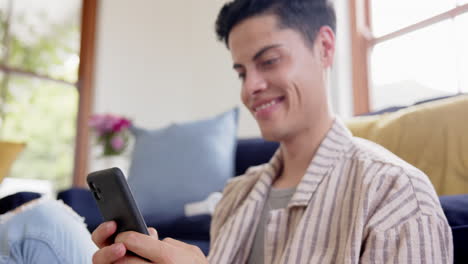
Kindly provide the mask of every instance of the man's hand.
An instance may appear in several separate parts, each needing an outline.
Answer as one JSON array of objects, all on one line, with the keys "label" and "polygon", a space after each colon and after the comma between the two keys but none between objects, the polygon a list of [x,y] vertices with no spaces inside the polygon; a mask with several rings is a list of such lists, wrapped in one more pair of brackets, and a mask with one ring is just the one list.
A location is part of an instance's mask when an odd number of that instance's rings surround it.
[{"label": "man's hand", "polygon": [[109,239],[116,230],[116,226],[115,222],[107,222],[102,224],[93,232],[92,237],[95,244],[100,248],[93,256],[93,263],[97,264],[118,263],[151,263],[138,257],[126,255],[127,250],[132,252],[154,263],[163,264],[207,264],[208,262],[206,258],[199,248],[173,239],[167,238],[161,241],[158,237],[156,230],[153,228],[148,228],[150,236],[134,232],[125,232],[118,235],[113,243]]},{"label": "man's hand", "polygon": [[110,241],[110,237],[116,232],[117,227],[116,223],[112,221],[113,222],[107,222],[100,224],[92,234],[92,239],[99,249],[93,256],[93,263],[97,264],[100,263],[102,264],[107,263],[113,263],[118,260],[124,257],[126,253],[126,249],[124,245],[120,243],[113,244],[113,241]]}]

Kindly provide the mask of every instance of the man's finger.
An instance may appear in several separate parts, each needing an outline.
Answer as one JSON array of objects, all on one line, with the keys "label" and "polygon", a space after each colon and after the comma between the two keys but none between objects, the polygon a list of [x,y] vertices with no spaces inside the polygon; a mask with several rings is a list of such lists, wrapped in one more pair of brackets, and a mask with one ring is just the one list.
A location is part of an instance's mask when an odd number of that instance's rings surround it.
[{"label": "man's finger", "polygon": [[115,242],[118,243],[122,243],[125,245],[126,249],[136,254],[137,255],[150,260],[157,263],[159,262],[164,263],[169,251],[172,251],[172,246],[169,245],[153,237],[143,234],[136,232],[130,231],[121,233],[116,237]]},{"label": "man's finger", "polygon": [[150,236],[156,239],[160,239],[159,238],[157,230],[151,227],[149,229],[148,227],[148,231],[150,235]]},{"label": "man's finger", "polygon": [[114,264],[151,264],[151,263],[138,257],[132,256],[125,256],[124,258],[117,260],[119,261],[114,262]]},{"label": "man's finger", "polygon": [[109,221],[111,222],[105,222],[101,224],[96,228],[92,234],[92,239],[95,244],[100,248],[106,247],[107,246],[111,244],[111,241],[107,240],[116,232],[117,226],[115,222],[113,221]]},{"label": "man's finger", "polygon": [[92,259],[94,264],[109,264],[114,262],[120,259],[125,256],[126,252],[126,250],[125,246],[121,243],[117,243],[106,247],[104,247],[99,250],[93,255],[93,259]]}]

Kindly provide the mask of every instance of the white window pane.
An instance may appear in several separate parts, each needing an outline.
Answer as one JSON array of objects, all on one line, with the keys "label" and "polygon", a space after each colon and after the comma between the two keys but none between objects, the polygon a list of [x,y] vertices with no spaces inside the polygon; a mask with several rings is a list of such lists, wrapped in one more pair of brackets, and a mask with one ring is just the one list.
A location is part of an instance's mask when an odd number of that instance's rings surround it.
[{"label": "white window pane", "polygon": [[458,0],[458,5],[467,4],[468,2],[468,0]]},{"label": "white window pane", "polygon": [[466,13],[456,18],[457,32],[457,39],[456,43],[458,43],[458,57],[457,55],[458,63],[458,73],[460,89],[461,92],[468,93],[468,38],[468,34],[465,33],[468,27],[468,13]]},{"label": "white window pane", "polygon": [[401,28],[415,23],[456,7],[456,0],[379,0],[373,0],[371,3],[372,28],[375,35],[378,36],[397,30]]},{"label": "white window pane", "polygon": [[454,40],[454,31],[453,22],[448,20],[389,41],[376,45],[371,56],[371,74],[372,82],[371,97],[372,111],[396,105],[408,105],[424,99],[458,93],[458,83],[456,69],[456,49],[453,44]]}]

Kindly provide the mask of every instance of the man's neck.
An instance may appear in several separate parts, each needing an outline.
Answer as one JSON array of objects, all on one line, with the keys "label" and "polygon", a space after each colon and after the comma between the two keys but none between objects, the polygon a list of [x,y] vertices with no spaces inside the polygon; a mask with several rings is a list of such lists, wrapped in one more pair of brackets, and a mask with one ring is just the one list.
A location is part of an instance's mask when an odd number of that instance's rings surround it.
[{"label": "man's neck", "polygon": [[278,178],[277,178],[273,184],[273,188],[289,188],[297,186],[302,179],[319,146],[332,126],[334,118],[330,115],[314,122],[314,127],[302,133],[282,142],[281,143],[281,149],[283,160],[283,167]]}]

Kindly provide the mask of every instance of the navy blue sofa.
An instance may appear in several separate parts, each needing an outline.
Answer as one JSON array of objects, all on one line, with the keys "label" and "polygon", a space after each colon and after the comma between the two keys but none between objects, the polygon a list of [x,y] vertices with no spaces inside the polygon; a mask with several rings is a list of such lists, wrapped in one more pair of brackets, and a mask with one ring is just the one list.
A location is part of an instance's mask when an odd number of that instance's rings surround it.
[{"label": "navy blue sofa", "polygon": [[[467,195],[445,196],[440,198],[445,213],[452,228],[455,252],[455,263],[468,263],[468,193]],[[199,246],[206,254],[209,249],[209,230],[211,218],[208,214],[199,216],[189,217],[178,219],[169,223],[161,224],[155,227],[161,237],[170,237],[184,241]],[[264,163],[268,161],[278,147],[278,143],[268,142],[261,139],[242,139],[238,141],[236,156],[236,175],[242,175],[248,167]],[[77,188],[73,188],[60,192],[57,199],[62,199],[65,203],[69,205],[79,214],[85,218],[89,231],[93,231],[102,221],[101,217],[90,192],[86,189]],[[11,209],[24,202],[38,197],[38,195],[27,193],[19,193],[0,200],[0,212]],[[149,227],[152,226],[152,219],[145,219]]]}]

